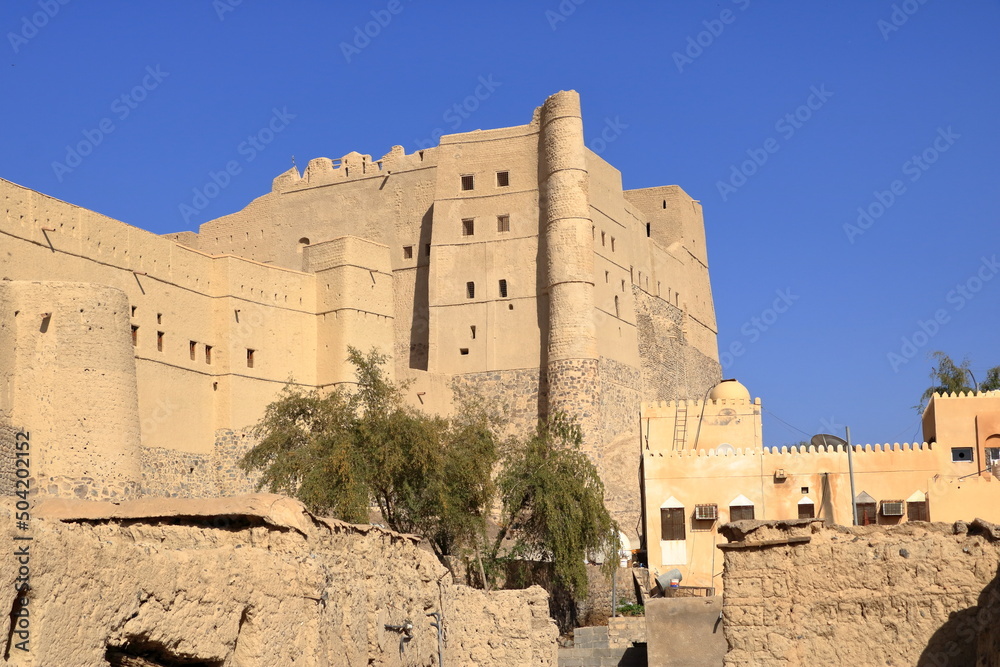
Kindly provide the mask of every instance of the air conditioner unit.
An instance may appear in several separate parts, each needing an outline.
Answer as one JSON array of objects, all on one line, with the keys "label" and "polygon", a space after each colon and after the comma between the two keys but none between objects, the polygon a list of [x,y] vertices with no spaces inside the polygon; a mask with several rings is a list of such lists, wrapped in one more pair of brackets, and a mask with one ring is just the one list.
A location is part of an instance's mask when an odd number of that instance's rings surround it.
[{"label": "air conditioner unit", "polygon": [[903,516],[904,510],[904,502],[900,500],[894,500],[892,501],[882,501],[881,506],[882,516]]},{"label": "air conditioner unit", "polygon": [[718,517],[718,512],[717,505],[712,504],[710,505],[696,505],[695,510],[695,520],[716,520]]}]

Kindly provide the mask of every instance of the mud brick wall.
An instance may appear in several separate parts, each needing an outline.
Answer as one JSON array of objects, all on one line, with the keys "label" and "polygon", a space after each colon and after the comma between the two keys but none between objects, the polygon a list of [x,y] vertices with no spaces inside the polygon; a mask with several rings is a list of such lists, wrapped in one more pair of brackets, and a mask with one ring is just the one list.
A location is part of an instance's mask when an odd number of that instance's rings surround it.
[{"label": "mud brick wall", "polygon": [[731,544],[725,550],[724,627],[730,648],[725,660],[726,667],[745,667],[831,665],[872,665],[953,667],[996,664],[977,661],[977,651],[994,643],[996,598],[986,588],[994,586],[1000,564],[1000,529],[985,522],[947,524],[912,522],[894,527],[826,527],[808,520],[781,522],[739,522],[722,527]]}]

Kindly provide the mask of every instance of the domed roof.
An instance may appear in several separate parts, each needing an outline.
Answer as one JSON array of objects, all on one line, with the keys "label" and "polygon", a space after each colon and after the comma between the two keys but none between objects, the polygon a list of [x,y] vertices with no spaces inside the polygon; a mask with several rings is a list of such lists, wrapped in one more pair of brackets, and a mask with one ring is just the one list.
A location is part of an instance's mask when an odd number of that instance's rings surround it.
[{"label": "domed roof", "polygon": [[721,382],[713,388],[709,394],[709,398],[713,400],[722,399],[743,399],[750,401],[751,397],[747,388],[735,379],[728,379]]}]

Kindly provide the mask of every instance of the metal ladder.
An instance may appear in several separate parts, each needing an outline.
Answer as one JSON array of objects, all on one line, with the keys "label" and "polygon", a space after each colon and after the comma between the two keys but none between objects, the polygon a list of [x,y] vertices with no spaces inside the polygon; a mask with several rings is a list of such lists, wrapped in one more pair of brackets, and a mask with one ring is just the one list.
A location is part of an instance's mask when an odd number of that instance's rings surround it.
[{"label": "metal ladder", "polygon": [[684,448],[687,436],[687,418],[688,414],[686,401],[678,401],[676,406],[673,451],[683,450]]}]

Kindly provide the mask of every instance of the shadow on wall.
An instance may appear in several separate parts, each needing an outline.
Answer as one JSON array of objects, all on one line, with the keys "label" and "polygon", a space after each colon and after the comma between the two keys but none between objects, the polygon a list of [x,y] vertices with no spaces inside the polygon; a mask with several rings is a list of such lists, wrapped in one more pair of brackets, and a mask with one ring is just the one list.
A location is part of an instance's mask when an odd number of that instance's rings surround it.
[{"label": "shadow on wall", "polygon": [[1000,667],[1000,568],[997,575],[981,594],[976,606],[952,613],[947,622],[935,632],[919,659],[916,667]]}]

